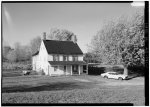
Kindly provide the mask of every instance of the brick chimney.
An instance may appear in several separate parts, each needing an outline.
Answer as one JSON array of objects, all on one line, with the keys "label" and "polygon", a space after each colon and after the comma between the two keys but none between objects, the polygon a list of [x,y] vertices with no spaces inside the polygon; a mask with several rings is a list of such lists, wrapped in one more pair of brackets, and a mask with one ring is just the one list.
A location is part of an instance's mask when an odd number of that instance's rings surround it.
[{"label": "brick chimney", "polygon": [[76,35],[72,35],[71,37],[71,41],[74,41],[72,42],[77,43],[77,40]]},{"label": "brick chimney", "polygon": [[43,32],[43,40],[46,40],[46,32]]}]

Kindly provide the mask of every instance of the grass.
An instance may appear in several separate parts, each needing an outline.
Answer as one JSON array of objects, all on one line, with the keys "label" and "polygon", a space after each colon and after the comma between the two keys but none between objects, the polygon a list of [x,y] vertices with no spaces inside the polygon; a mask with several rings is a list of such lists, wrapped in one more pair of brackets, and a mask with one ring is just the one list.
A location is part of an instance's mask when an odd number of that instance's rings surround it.
[{"label": "grass", "polygon": [[[144,85],[119,85],[122,81],[113,80],[108,80],[104,79],[99,76],[90,76],[86,75],[80,76],[66,76],[54,77],[44,76],[30,75],[28,76],[4,77],[3,76],[2,83],[2,102],[3,104],[10,103],[132,103],[135,105],[144,105]],[[122,82],[127,83],[136,83],[137,79],[136,81],[132,80],[127,80],[129,81],[123,81]],[[115,83],[119,84],[115,86],[110,85],[106,85],[109,83],[109,84]],[[81,80],[89,80],[87,81],[79,81]],[[141,79],[139,79],[139,82],[141,82]]]},{"label": "grass", "polygon": [[134,103],[134,105],[144,105],[144,98],[142,92],[142,90],[136,90],[136,93],[134,89],[129,90],[121,89],[123,90],[109,89],[110,90],[104,89],[94,88],[92,89],[77,89],[71,90],[65,91],[67,90],[53,91],[45,91],[39,92],[13,93],[9,93],[2,94],[2,101],[5,103]]}]

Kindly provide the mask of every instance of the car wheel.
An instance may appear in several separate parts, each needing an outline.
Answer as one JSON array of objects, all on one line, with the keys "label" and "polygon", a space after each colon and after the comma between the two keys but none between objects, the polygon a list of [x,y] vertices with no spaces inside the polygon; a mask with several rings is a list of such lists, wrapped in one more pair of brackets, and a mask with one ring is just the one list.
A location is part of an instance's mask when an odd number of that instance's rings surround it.
[{"label": "car wheel", "polygon": [[108,77],[106,76],[103,77],[108,79]]},{"label": "car wheel", "polygon": [[123,78],[119,77],[118,80],[123,80]]}]

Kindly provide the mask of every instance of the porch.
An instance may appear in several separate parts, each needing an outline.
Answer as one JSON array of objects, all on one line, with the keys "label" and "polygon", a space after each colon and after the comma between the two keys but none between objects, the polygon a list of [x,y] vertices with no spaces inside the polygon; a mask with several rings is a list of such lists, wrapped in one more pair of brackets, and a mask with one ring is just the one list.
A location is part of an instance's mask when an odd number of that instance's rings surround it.
[{"label": "porch", "polygon": [[74,61],[76,62],[70,61],[49,61],[50,64],[53,68],[54,66],[54,74],[58,74],[59,76],[59,74],[64,75],[81,75],[79,74],[83,73],[83,65],[86,65],[86,63],[82,61]]}]

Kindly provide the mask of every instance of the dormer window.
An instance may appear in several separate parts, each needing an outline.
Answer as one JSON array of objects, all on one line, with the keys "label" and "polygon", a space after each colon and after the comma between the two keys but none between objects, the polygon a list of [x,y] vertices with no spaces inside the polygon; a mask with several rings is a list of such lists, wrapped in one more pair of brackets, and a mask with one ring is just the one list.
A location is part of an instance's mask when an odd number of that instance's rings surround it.
[{"label": "dormer window", "polygon": [[63,61],[68,61],[68,56],[66,55],[63,56]]},{"label": "dormer window", "polygon": [[73,61],[78,61],[78,56],[74,55],[73,57]]},{"label": "dormer window", "polygon": [[53,61],[59,61],[59,55],[53,55]]}]

